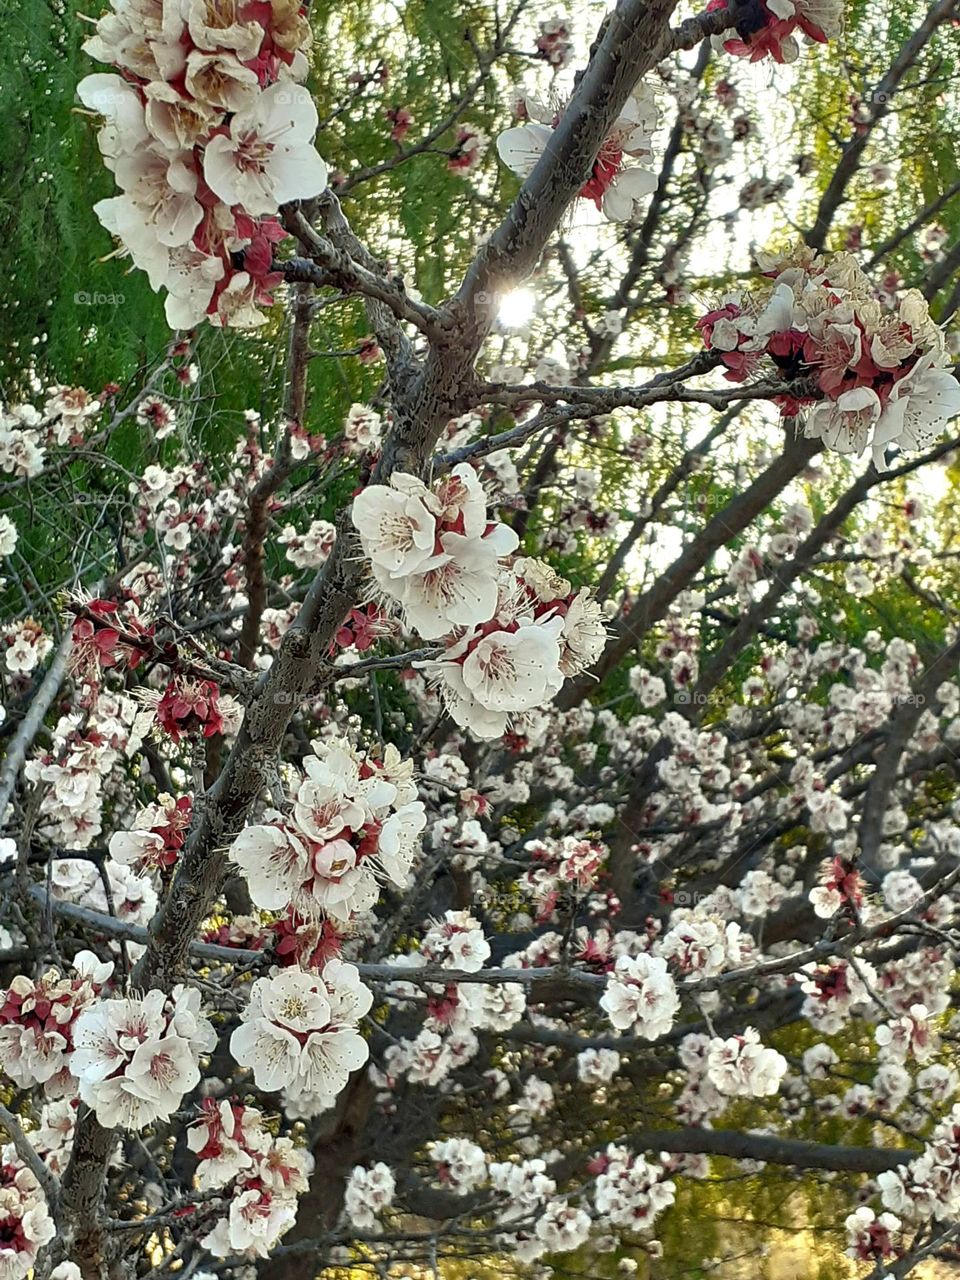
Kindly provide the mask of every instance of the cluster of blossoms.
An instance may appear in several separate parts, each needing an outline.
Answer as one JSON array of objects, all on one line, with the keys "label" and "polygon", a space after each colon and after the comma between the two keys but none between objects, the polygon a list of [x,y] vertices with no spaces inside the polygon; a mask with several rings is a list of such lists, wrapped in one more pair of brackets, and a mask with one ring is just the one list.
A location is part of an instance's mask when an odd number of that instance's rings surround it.
[{"label": "cluster of blossoms", "polygon": [[760,1041],[759,1032],[748,1026],[742,1034],[725,1039],[715,1038],[706,1047],[707,1076],[719,1093],[727,1097],[761,1097],[775,1094],[779,1091],[780,1083],[787,1070],[787,1061],[780,1053],[763,1045]]},{"label": "cluster of blossoms", "polygon": [[0,1070],[22,1090],[41,1084],[47,1097],[56,1098],[73,1093],[75,1087],[68,1065],[78,1018],[95,1001],[112,974],[114,965],[101,963],[92,952],[80,951],[71,963],[76,977],[64,977],[55,969],[49,970],[35,981],[25,976],[17,976],[3,994],[0,1009]]},{"label": "cluster of blossoms", "polygon": [[553,913],[561,896],[571,890],[584,894],[594,887],[607,854],[606,848],[602,845],[572,836],[565,836],[557,840],[540,840],[528,842],[524,849],[534,864],[522,877],[521,886],[533,899],[537,906],[537,919],[541,921],[549,918]]},{"label": "cluster of blossoms", "polygon": [[268,810],[266,823],[245,828],[231,845],[231,856],[246,877],[254,903],[263,909],[281,911],[291,908],[306,919],[325,915],[344,922],[369,909],[379,896],[379,877],[386,876],[401,889],[406,883],[426,820],[423,804],[417,800],[412,761],[402,761],[396,749],[388,744],[380,761],[357,753],[344,738],[313,741],[313,753],[302,760],[304,773],[292,788],[293,806],[289,816]]},{"label": "cluster of blossoms", "polygon": [[887,1062],[891,1061],[902,1065],[909,1057],[920,1063],[928,1061],[940,1046],[939,1037],[930,1025],[929,1012],[923,1004],[917,1003],[912,1005],[904,1016],[878,1026],[875,1035],[881,1061]]},{"label": "cluster of blossoms", "polygon": [[190,826],[192,815],[192,797],[188,795],[176,798],[168,794],[160,794],[154,802],[137,812],[132,831],[116,831],[110,839],[109,853],[116,862],[131,867],[139,873],[168,869],[176,863]]},{"label": "cluster of blossoms", "polygon": [[786,255],[758,254],[758,265],[771,282],[763,291],[734,293],[696,323],[707,348],[719,352],[728,380],[743,381],[753,373],[764,354],[769,356],[785,378],[811,377],[822,398],[783,396],[777,400],[784,415],[795,415],[808,405],[804,434],[841,453],[861,455],[869,445],[876,467],[884,469],[888,447],[912,451],[926,449],[960,410],[960,386],[950,369],[943,334],[931,318],[927,302],[918,290],[908,290],[894,300],[894,307],[885,306],[853,257],[845,253],[822,257],[802,246]]},{"label": "cluster of blossoms", "polygon": [[435,921],[425,933],[420,945],[420,955],[432,964],[465,972],[478,972],[490,955],[490,948],[484,936],[480,923],[467,911],[448,910],[442,920]]},{"label": "cluster of blossoms", "polygon": [[[734,36],[717,36],[713,38],[714,45],[732,55],[756,61],[768,56],[778,63],[793,63],[799,55],[799,48],[795,35],[798,31],[810,42],[825,43],[838,37],[842,28],[843,0],[758,0],[756,15],[747,19]],[[707,13],[728,9],[728,0],[709,0],[706,9]]]},{"label": "cluster of blossoms", "polygon": [[870,1003],[870,996],[867,984],[876,978],[872,966],[861,963],[856,970],[843,959],[828,964],[809,967],[800,987],[807,995],[803,1008],[804,1015],[816,1029],[831,1035],[840,1030],[853,1012]]},{"label": "cluster of blossoms", "polygon": [[578,592],[540,561],[524,558],[504,563],[518,545],[517,535],[502,523],[487,521],[487,496],[473,469],[462,463],[430,489],[412,474],[394,472],[389,486],[371,485],[354,500],[352,517],[382,592],[402,606],[408,624],[425,639],[447,639],[444,655],[421,663],[422,668],[440,680],[448,709],[454,720],[484,739],[503,735],[512,716],[543,705],[558,692],[565,679],[586,669],[601,653],[605,639],[600,607],[585,588]]},{"label": "cluster of blossoms", "polygon": [[936,1125],[927,1140],[923,1153],[907,1165],[880,1173],[877,1179],[883,1205],[894,1214],[913,1222],[922,1222],[931,1218],[939,1222],[954,1218],[960,1210],[960,1106],[954,1106],[950,1114]]},{"label": "cluster of blossoms", "polygon": [[668,1178],[664,1165],[648,1162],[644,1157],[632,1154],[627,1148],[610,1143],[604,1154],[591,1162],[590,1171],[598,1174],[594,1194],[597,1212],[614,1226],[636,1231],[642,1231],[651,1228],[657,1215],[675,1201],[675,1184]]},{"label": "cluster of blossoms", "polygon": [[313,521],[303,534],[298,534],[292,525],[285,526],[281,534],[278,538],[278,542],[286,547],[286,557],[298,568],[313,568],[321,566],[329,557],[336,539],[336,530],[334,525],[326,520],[319,519]]},{"label": "cluster of blossoms", "polygon": [[396,1188],[395,1178],[388,1165],[378,1161],[368,1169],[361,1166],[355,1166],[347,1179],[344,1192],[344,1213],[351,1224],[358,1230],[371,1230],[377,1228],[379,1215],[392,1205]]},{"label": "cluster of blossoms", "polygon": [[[590,176],[578,194],[580,198],[592,201],[609,221],[627,222],[635,217],[639,203],[656,189],[658,177],[646,166],[652,159],[652,141],[659,117],[653,92],[645,83],[639,82],[600,148]],[[527,122],[504,131],[497,139],[497,150],[502,162],[522,179],[527,178],[551,143],[562,113],[551,110],[526,97],[523,101],[523,114]]]},{"label": "cluster of blossoms", "polygon": [[547,1202],[537,1216],[532,1231],[528,1229],[520,1230],[513,1238],[507,1237],[504,1243],[509,1243],[512,1252],[519,1262],[529,1264],[538,1260],[548,1253],[555,1254],[575,1251],[585,1244],[590,1235],[591,1219],[587,1211],[558,1198]]},{"label": "cluster of blossoms", "polygon": [[466,1195],[478,1189],[487,1180],[487,1160],[483,1148],[466,1138],[452,1137],[430,1145],[429,1156],[435,1167],[438,1182],[456,1195]]},{"label": "cluster of blossoms", "polygon": [[173,678],[168,684],[156,704],[156,720],[161,729],[168,735],[174,744],[179,743],[183,737],[198,734],[205,738],[225,733],[225,722],[220,702],[220,691],[215,681],[194,679],[180,675]]},{"label": "cluster of blossoms", "polygon": [[[720,1117],[736,1099],[763,1098],[779,1094],[787,1072],[787,1060],[776,1051],[763,1045],[755,1028],[746,1027],[743,1034],[725,1039],[692,1033],[684,1036],[680,1044],[679,1058],[689,1077],[676,1101],[676,1114],[684,1123],[700,1125]],[[837,1060],[827,1046],[820,1046],[817,1054],[808,1060],[816,1078],[823,1078],[828,1067]]]},{"label": "cluster of blossoms", "polygon": [[199,1191],[229,1191],[229,1211],[200,1242],[215,1257],[268,1257],[272,1248],[295,1222],[298,1196],[306,1190],[314,1162],[309,1152],[295,1147],[289,1138],[272,1136],[259,1109],[226,1100],[207,1099],[201,1105],[201,1117],[187,1132],[187,1146],[197,1157],[196,1181]]},{"label": "cluster of blossoms", "polygon": [[406,1078],[410,1083],[438,1087],[458,1068],[471,1061],[479,1050],[479,1041],[474,1031],[452,1030],[445,1036],[435,1027],[424,1027],[414,1039],[402,1039],[388,1048],[383,1057],[383,1069],[371,1065],[369,1071],[371,1080],[382,1092],[381,1096],[386,1102],[399,1080]]},{"label": "cluster of blossoms", "polygon": [[[545,1166],[543,1160],[529,1160],[521,1164],[489,1162],[481,1147],[468,1139],[455,1137],[429,1145],[428,1154],[435,1167],[440,1185],[455,1195],[467,1195],[478,1190],[489,1182],[500,1204],[498,1208],[500,1221],[533,1220],[532,1231],[524,1227],[504,1238],[501,1243],[509,1244],[519,1261],[529,1264],[547,1253],[572,1252],[587,1241],[593,1222],[588,1213],[562,1198],[551,1200],[557,1185],[543,1173]],[[375,1211],[381,1210],[386,1195],[393,1196],[393,1181],[375,1175],[379,1165],[369,1172],[356,1169],[350,1183],[357,1179],[351,1203],[361,1186],[370,1186],[376,1199]],[[360,1208],[360,1217],[369,1222],[373,1216],[372,1210]]]},{"label": "cluster of blossoms", "polygon": [[864,885],[862,877],[856,867],[841,857],[835,857],[828,865],[828,869],[821,883],[810,891],[809,899],[817,916],[822,919],[830,919],[842,909],[853,915],[862,906]]},{"label": "cluster of blossoms", "polygon": [[[142,534],[150,533],[172,553],[202,548],[206,540],[221,534],[225,525],[233,522],[245,508],[249,490],[266,473],[268,461],[257,440],[250,438],[260,418],[254,414],[247,433],[236,440],[230,465],[225,475],[214,480],[205,460],[184,461],[165,467],[155,463],[145,467],[139,480],[131,481],[129,490],[135,503],[134,530]],[[172,554],[165,560],[165,570],[169,578],[180,582],[189,571],[190,558]],[[308,439],[291,431],[291,458],[306,457],[311,449],[298,447]],[[154,594],[154,569],[147,567],[139,584],[145,597]],[[224,565],[232,564],[231,547],[220,547]],[[236,580],[228,570],[224,580],[225,586],[235,585]]]},{"label": "cluster of blossoms", "polygon": [[104,785],[126,750],[132,750],[137,741],[136,728],[137,704],[130,698],[101,694],[89,712],[79,710],[61,717],[54,728],[49,749],[40,752],[27,762],[24,772],[30,783],[41,784],[40,829],[44,837],[67,849],[86,849],[101,831]]},{"label": "cluster of blossoms", "polygon": [[361,458],[376,451],[381,443],[384,427],[383,416],[366,404],[353,403],[344,420],[343,426],[342,445],[348,455]]},{"label": "cluster of blossoms", "polygon": [[365,555],[370,559],[375,580],[386,596],[402,606],[407,624],[425,639],[438,639],[456,628],[489,621],[497,607],[499,561],[517,549],[518,536],[504,524],[488,522],[486,495],[474,469],[462,463],[430,489],[417,477],[398,471],[391,476],[389,486],[370,485],[354,499],[352,515]]},{"label": "cluster of blossoms", "polygon": [[68,1061],[71,1074],[78,1080],[80,1099],[92,1108],[103,1127],[121,1126],[138,1131],[155,1121],[168,1118],[200,1081],[199,1057],[215,1048],[216,1034],[209,1020],[201,1013],[199,991],[177,984],[170,995],[155,989],[142,996],[101,1000],[85,1009],[73,1027],[74,1049]]},{"label": "cluster of blossoms", "polygon": [[65,1171],[72,1150],[79,1102],[79,1098],[62,1098],[47,1102],[41,1107],[39,1127],[30,1133],[31,1144],[50,1170],[59,1177]]},{"label": "cluster of blossoms", "polygon": [[99,202],[94,211],[157,290],[167,289],[166,315],[171,328],[191,328],[208,316],[214,324],[242,327],[260,324],[281,276],[273,268],[273,246],[286,235],[277,216],[280,204],[319,194],[327,185],[327,167],[311,145],[319,120],[310,95],[299,84],[308,69],[304,53],[310,32],[299,0],[239,0],[226,6],[197,0],[152,7],[115,2],[84,47],[93,58],[116,67],[121,75],[96,74],[86,77],[77,88],[82,103],[105,119],[97,137],[105,164],[113,172],[122,194]]},{"label": "cluster of blossoms", "polygon": [[70,663],[72,671],[94,689],[99,688],[105,671],[122,665],[125,669],[135,670],[152,647],[153,627],[144,625],[139,618],[135,603],[128,600],[123,608],[114,600],[93,599],[82,604],[82,615],[76,617],[72,625]]},{"label": "cluster of blossoms", "polygon": [[42,442],[42,417],[32,405],[22,404],[0,412],[0,469],[6,473],[26,478],[39,475],[43,468],[45,460],[45,448]]},{"label": "cluster of blossoms", "polygon": [[[518,1162],[504,1161],[490,1162],[489,1175],[492,1188],[503,1199],[499,1209],[499,1220],[505,1224],[536,1219],[544,1223],[543,1234],[552,1235],[551,1224],[545,1211],[556,1191],[556,1182],[546,1174],[546,1164],[542,1158],[529,1158]],[[501,1237],[501,1243],[512,1250],[519,1261],[526,1263],[535,1261],[547,1250],[544,1240],[523,1227]]]},{"label": "cluster of blossoms", "polygon": [[577,1057],[577,1071],[578,1079],[585,1084],[598,1085],[609,1083],[619,1071],[621,1064],[620,1054],[615,1050],[603,1048],[599,1049],[588,1048],[580,1052]]},{"label": "cluster of blossoms", "polygon": [[331,655],[337,650],[355,649],[359,654],[371,648],[382,635],[394,629],[393,623],[374,602],[369,602],[362,608],[352,608],[337,630],[330,648]]},{"label": "cluster of blossoms", "polygon": [[[0,408],[0,470],[22,478],[31,478],[39,475],[45,465],[47,449],[57,446],[75,446],[81,444],[103,408],[103,401],[118,390],[116,384],[110,384],[98,397],[79,386],[54,385],[45,390],[43,406],[39,409],[28,402]],[[10,554],[11,548],[2,554]]]},{"label": "cluster of blossoms", "polygon": [[543,708],[559,691],[565,680],[586,671],[601,655],[607,638],[600,606],[586,587],[575,592],[569,580],[560,577],[542,560],[519,558],[500,572],[497,602],[493,616],[467,630],[458,629],[448,640],[444,654],[436,660],[425,660],[417,665],[439,681],[446,706],[453,720],[482,739],[502,737],[521,714]]},{"label": "cluster of blossoms", "polygon": [[[394,1080],[405,1075],[412,1083],[440,1084],[452,1070],[474,1059],[480,1048],[478,1031],[506,1031],[520,1021],[526,1011],[526,996],[520,983],[449,982],[427,984],[427,1015],[422,1029],[413,1040],[401,1040],[388,1048],[384,1056],[384,1073],[371,1067],[371,1077],[381,1086],[392,1089]],[[404,981],[404,973],[429,965],[463,973],[480,973],[491,952],[478,921],[467,911],[448,910],[442,919],[433,922],[423,935],[419,951],[392,959],[398,976],[391,984],[391,994],[401,1005],[408,997],[419,997],[424,989]],[[517,957],[506,957],[508,967],[517,961]]]},{"label": "cluster of blossoms", "polygon": [[620,955],[608,977],[606,989],[599,1005],[607,1014],[613,1026],[620,1031],[632,1030],[651,1041],[669,1033],[681,1004],[674,980],[668,971],[666,959],[644,953],[635,957]]},{"label": "cluster of blossoms", "polygon": [[0,631],[0,644],[6,669],[13,675],[22,676],[29,675],[49,654],[53,647],[53,641],[40,624],[30,616],[17,622],[9,624]]},{"label": "cluster of blossoms", "polygon": [[[50,887],[52,897],[114,916],[125,923],[144,926],[149,924],[156,910],[158,899],[156,890],[149,875],[139,875],[131,868],[110,858],[104,860],[101,867],[92,861],[76,858],[55,859],[51,864]],[[130,941],[127,945],[129,954],[135,957],[141,953],[141,945]]]},{"label": "cluster of blossoms", "polygon": [[315,1114],[333,1105],[352,1072],[365,1064],[369,1050],[356,1025],[371,1007],[373,994],[360,980],[356,967],[336,959],[328,961],[319,973],[306,972],[298,967],[287,967],[254,982],[241,1022],[230,1038],[230,1052],[238,1063],[252,1069],[257,1087],[267,1091],[285,1090],[285,1098],[305,1113]]},{"label": "cluster of blossoms", "polygon": [[12,1145],[0,1148],[0,1275],[5,1280],[24,1280],[33,1270],[39,1250],[54,1238],[57,1231],[43,1192],[33,1172],[21,1163]]},{"label": "cluster of blossoms", "polygon": [[724,922],[718,915],[698,907],[693,910],[682,908],[672,914],[669,928],[655,944],[656,954],[674,963],[681,973],[705,977],[712,977],[724,971],[747,963],[755,951],[754,939],[735,921]]}]

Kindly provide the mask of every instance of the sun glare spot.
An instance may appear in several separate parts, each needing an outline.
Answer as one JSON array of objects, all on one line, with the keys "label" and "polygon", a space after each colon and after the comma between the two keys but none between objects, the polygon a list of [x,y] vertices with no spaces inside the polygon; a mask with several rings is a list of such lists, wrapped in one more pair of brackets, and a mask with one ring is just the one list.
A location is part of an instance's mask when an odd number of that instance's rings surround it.
[{"label": "sun glare spot", "polygon": [[532,319],[536,304],[536,297],[532,290],[525,288],[519,288],[506,293],[500,300],[498,311],[498,318],[500,325],[506,328],[517,328],[525,326]]}]

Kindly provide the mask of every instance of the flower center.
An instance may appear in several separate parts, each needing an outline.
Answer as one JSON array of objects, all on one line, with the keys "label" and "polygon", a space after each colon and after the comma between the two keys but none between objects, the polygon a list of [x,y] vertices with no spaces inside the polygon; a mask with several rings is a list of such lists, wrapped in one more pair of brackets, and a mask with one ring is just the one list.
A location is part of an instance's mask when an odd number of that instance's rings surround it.
[{"label": "flower center", "polygon": [[486,680],[498,681],[512,678],[514,671],[510,651],[503,647],[490,644],[483,655],[478,657],[478,665]]},{"label": "flower center", "polygon": [[623,153],[617,142],[609,136],[602,145],[594,164],[591,175],[578,194],[583,198],[593,200],[597,208],[601,210],[603,197],[621,170]]},{"label": "flower center", "polygon": [[301,996],[290,995],[282,1003],[280,1007],[281,1014],[284,1018],[292,1020],[300,1020],[304,1018],[307,1012],[307,1006],[305,1001]]},{"label": "flower center", "polygon": [[236,166],[242,173],[260,173],[264,172],[268,158],[273,148],[271,144],[263,140],[258,134],[251,132],[242,136],[238,141],[236,153]]}]

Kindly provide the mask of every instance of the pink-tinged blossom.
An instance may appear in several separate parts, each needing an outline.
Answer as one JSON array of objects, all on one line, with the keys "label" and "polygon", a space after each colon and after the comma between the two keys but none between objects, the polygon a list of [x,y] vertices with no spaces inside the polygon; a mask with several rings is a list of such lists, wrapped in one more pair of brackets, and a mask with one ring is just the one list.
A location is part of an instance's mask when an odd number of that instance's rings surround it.
[{"label": "pink-tinged blossom", "polygon": [[[769,56],[777,63],[792,63],[799,57],[799,46],[795,37],[798,32],[809,42],[825,43],[838,37],[842,28],[843,6],[841,0],[759,0],[757,16],[749,18],[744,26],[734,34],[727,33],[714,37],[714,44],[729,54],[755,61]],[[708,0],[707,13],[728,8],[727,0]]]},{"label": "pink-tinged blossom", "polygon": [[112,963],[101,963],[91,951],[80,951],[74,958],[72,967],[76,976],[71,978],[52,968],[35,981],[23,976],[16,977],[6,992],[0,992],[0,1070],[21,1089],[27,1089],[42,1084],[48,1097],[55,1098],[76,1090],[68,1068],[69,1056],[74,1046],[78,1019],[95,1001],[114,971]]},{"label": "pink-tinged blossom", "polygon": [[616,1050],[603,1048],[598,1049],[588,1048],[577,1054],[577,1074],[580,1081],[589,1085],[599,1085],[609,1083],[619,1071],[621,1063],[620,1055]]},{"label": "pink-tinged blossom", "polygon": [[0,1169],[0,1277],[4,1280],[24,1280],[33,1271],[40,1249],[56,1236],[56,1228],[44,1195],[32,1171],[24,1167],[11,1145],[3,1148]]},{"label": "pink-tinged blossom", "polygon": [[345,739],[317,740],[303,762],[303,774],[294,784],[292,812],[286,817],[274,814],[271,821],[244,829],[231,846],[231,855],[247,879],[254,902],[263,909],[280,910],[290,907],[306,919],[327,915],[343,922],[370,908],[378,898],[380,881],[384,876],[403,888],[419,847],[426,816],[412,779],[412,762],[403,762],[395,748],[387,745],[380,760],[357,754]]},{"label": "pink-tinged blossom", "polygon": [[476,1190],[487,1180],[487,1159],[482,1148],[466,1138],[453,1137],[430,1145],[429,1156],[436,1169],[436,1176],[441,1185],[457,1195],[466,1195]]},{"label": "pink-tinged blossom", "polygon": [[536,45],[537,55],[558,71],[568,65],[573,55],[573,43],[571,39],[568,20],[560,17],[540,21]]},{"label": "pink-tinged blossom", "polygon": [[877,1216],[869,1206],[861,1206],[845,1219],[848,1245],[846,1252],[847,1256],[859,1261],[880,1262],[896,1254],[902,1223],[894,1214],[884,1212]]},{"label": "pink-tinged blossom", "polygon": [[[657,124],[658,114],[651,89],[641,82],[637,85],[599,151],[590,176],[578,194],[581,198],[590,200],[610,221],[625,222],[633,219],[641,202],[657,188],[657,177],[646,165],[652,158],[652,136]],[[538,118],[505,131],[497,138],[497,150],[502,162],[522,179],[527,178],[550,145],[560,117],[537,111]]]},{"label": "pink-tinged blossom", "polygon": [[911,1058],[920,1064],[928,1061],[939,1047],[940,1037],[930,1025],[930,1016],[925,1006],[918,1003],[910,1006],[909,1012],[903,1017],[878,1025],[874,1034],[881,1060],[902,1064]]},{"label": "pink-tinged blossom", "polygon": [[386,110],[386,117],[391,126],[390,136],[392,141],[398,144],[403,142],[415,122],[415,118],[406,107],[397,106]]},{"label": "pink-tinged blossom", "polygon": [[93,1109],[104,1128],[121,1127],[139,1130],[159,1119],[167,1119],[200,1081],[199,1056],[212,1050],[217,1040],[211,1024],[200,1010],[199,992],[177,985],[169,997],[159,990],[149,991],[143,998],[131,997],[98,1001],[83,1012],[74,1029],[74,1049],[69,1059],[70,1072],[78,1079],[80,1098]]},{"label": "pink-tinged blossom", "polygon": [[456,130],[455,144],[449,155],[447,167],[452,173],[463,174],[469,172],[479,167],[487,150],[489,140],[483,132],[474,126],[461,126]]},{"label": "pink-tinged blossom", "polygon": [[863,880],[855,866],[841,858],[835,858],[829,864],[821,884],[814,887],[808,896],[818,918],[829,919],[842,909],[855,916],[863,901]]},{"label": "pink-tinged blossom", "polygon": [[383,432],[383,419],[380,413],[366,405],[354,403],[348,412],[343,424],[343,443],[346,450],[351,456],[359,457],[374,452],[379,448]]}]

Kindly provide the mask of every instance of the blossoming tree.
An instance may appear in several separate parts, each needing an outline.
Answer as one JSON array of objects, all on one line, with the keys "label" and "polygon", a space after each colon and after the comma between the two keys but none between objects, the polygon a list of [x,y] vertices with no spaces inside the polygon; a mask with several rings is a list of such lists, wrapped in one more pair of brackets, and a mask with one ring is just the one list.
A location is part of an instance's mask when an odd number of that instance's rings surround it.
[{"label": "blossoming tree", "polygon": [[[440,106],[391,89],[389,45],[335,89],[323,79],[344,27],[296,0],[115,0],[87,35],[76,99],[113,191],[94,202],[104,285],[130,278],[170,331],[161,352],[95,390],[50,376],[44,352],[19,352],[0,420],[3,730],[0,772],[0,1279],[319,1275],[349,1266],[385,1276],[458,1258],[524,1275],[758,1271],[758,1204],[785,1230],[825,1230],[832,1259],[860,1274],[903,1276],[930,1256],[948,1256],[960,1227],[960,1075],[953,1061],[953,976],[960,939],[960,665],[953,491],[960,396],[950,324],[960,306],[960,184],[937,145],[918,158],[910,130],[920,116],[956,126],[957,0],[902,11],[888,39],[853,52],[872,15],[834,0],[716,0],[689,14],[676,0],[621,0],[609,14],[540,16],[523,0],[477,24],[458,4],[435,6],[457,32],[462,66]],[[813,88],[822,114],[816,154],[769,178],[781,106]],[[470,225],[431,245],[410,191],[436,171]],[[737,1230],[690,1236],[723,1196],[739,1211]],[[92,318],[77,359],[120,358]],[[357,155],[343,140],[349,117],[378,124]],[[827,95],[840,67],[851,98]]]}]

